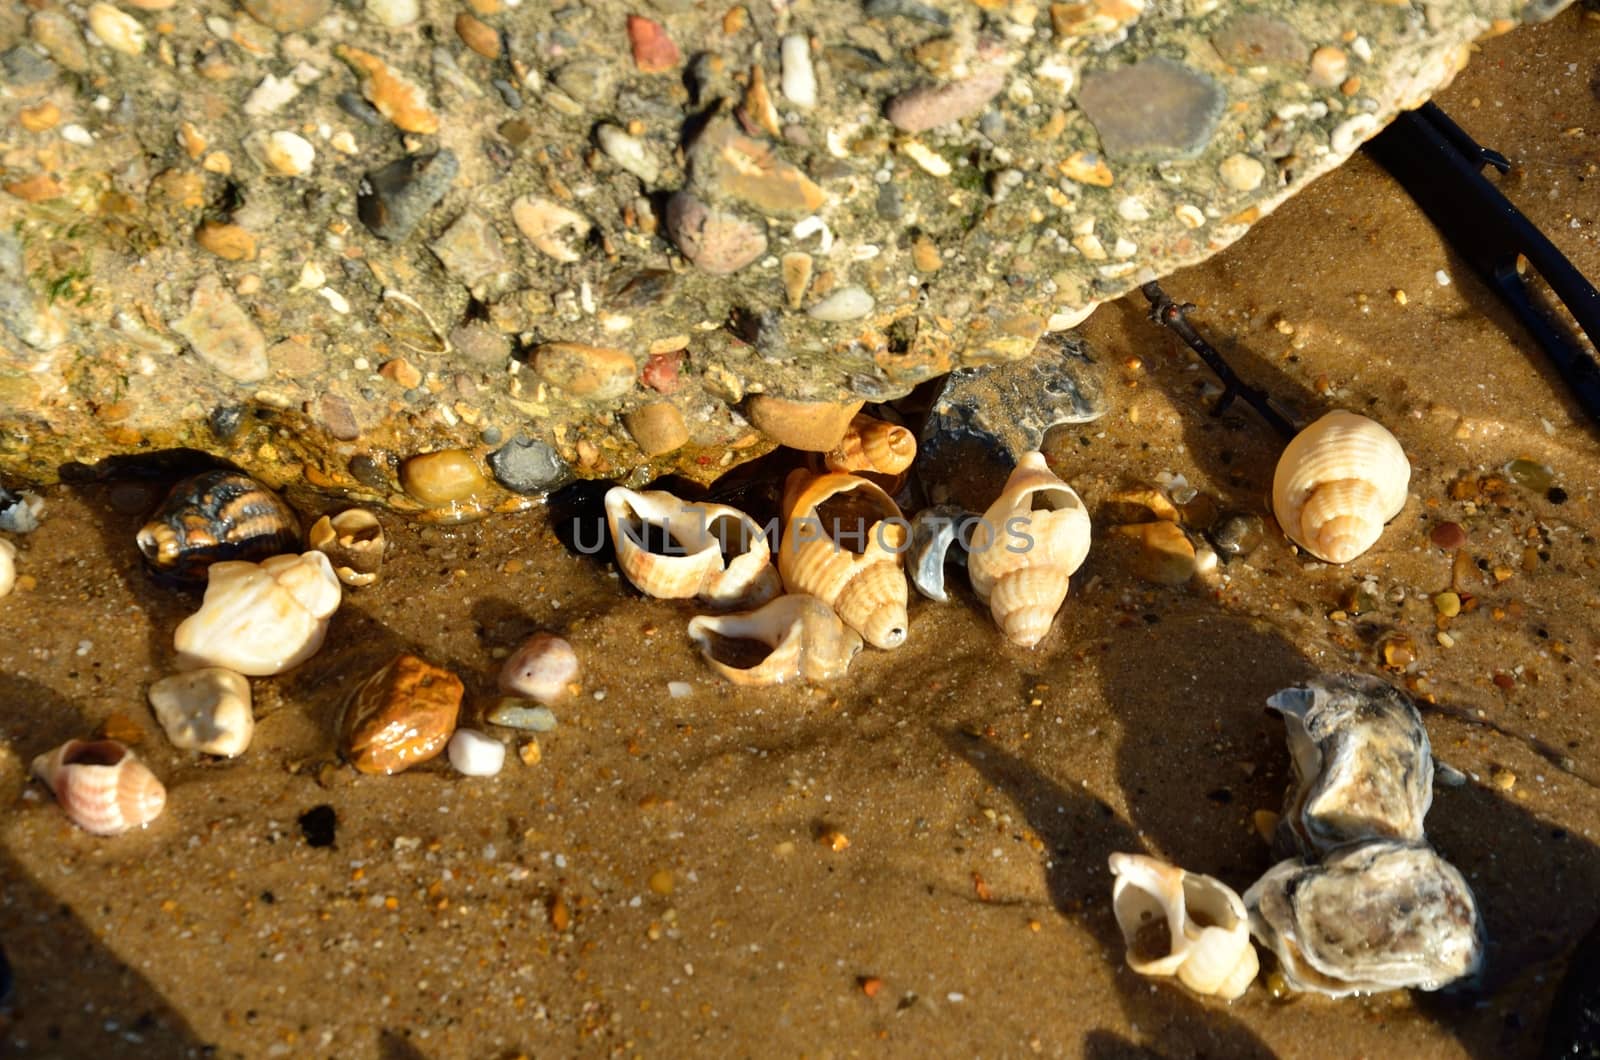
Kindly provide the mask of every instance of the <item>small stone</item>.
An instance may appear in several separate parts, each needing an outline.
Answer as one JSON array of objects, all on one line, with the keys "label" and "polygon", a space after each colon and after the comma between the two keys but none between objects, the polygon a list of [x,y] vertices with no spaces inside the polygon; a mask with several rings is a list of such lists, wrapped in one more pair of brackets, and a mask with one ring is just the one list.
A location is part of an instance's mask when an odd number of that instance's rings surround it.
[{"label": "small stone", "polygon": [[1255,190],[1265,178],[1265,166],[1258,160],[1242,153],[1235,153],[1224,159],[1219,166],[1219,174],[1224,184],[1234,191],[1247,192]]},{"label": "small stone", "polygon": [[780,87],[784,97],[796,106],[807,110],[817,104],[817,82],[807,37],[802,34],[788,34],[781,39],[780,50],[782,69]]},{"label": "small stone", "polygon": [[[439,132],[439,119],[429,106],[423,89],[407,79],[393,72],[384,61],[371,53],[344,45],[335,47],[335,53],[362,75],[361,90],[366,99],[386,118],[402,131],[428,135]],[[447,155],[454,161],[454,155],[443,149],[438,155]]]},{"label": "small stone", "polygon": [[1385,635],[1378,643],[1377,648],[1378,657],[1384,667],[1394,671],[1403,671],[1417,661],[1418,651],[1415,642],[1407,633],[1395,631]]},{"label": "small stone", "polygon": [[89,55],[87,46],[75,22],[59,10],[43,10],[34,12],[29,21],[29,33],[33,40],[60,66],[75,73],[86,73],[89,69]]},{"label": "small stone", "polygon": [[766,394],[758,394],[751,397],[745,409],[752,424],[779,444],[806,451],[827,452],[839,444],[851,420],[863,405],[863,401],[843,402],[805,401],[781,398]]},{"label": "small stone", "polygon": [[547,708],[557,705],[576,691],[580,670],[579,660],[571,644],[563,638],[547,632],[540,632],[531,636],[507,659],[500,672],[497,684],[502,692],[532,700]]},{"label": "small stone", "polygon": [[291,33],[307,29],[321,19],[329,9],[331,0],[242,0],[242,6],[253,18],[279,33]]},{"label": "small stone", "polygon": [[653,893],[664,897],[669,896],[674,892],[675,884],[673,873],[665,868],[652,873],[647,882],[649,888]]},{"label": "small stone", "polygon": [[1230,64],[1247,67],[1271,64],[1296,65],[1305,61],[1309,46],[1296,29],[1284,21],[1264,14],[1242,13],[1229,18],[1211,39],[1219,55]]},{"label": "small stone", "polygon": [[780,271],[788,304],[791,309],[799,309],[811,280],[814,266],[812,256],[804,252],[789,252],[784,254],[780,260]]},{"label": "small stone", "polygon": [[215,276],[207,276],[197,284],[191,296],[190,309],[186,316],[169,324],[174,331],[186,338],[197,356],[210,367],[239,382],[256,382],[266,378],[270,370],[264,335]]},{"label": "small stone", "polygon": [[1137,542],[1139,549],[1130,565],[1137,576],[1155,584],[1174,586],[1186,584],[1196,573],[1196,552],[1184,531],[1174,522],[1159,521],[1150,523],[1116,527],[1117,531]]},{"label": "small stone", "polygon": [[1211,76],[1160,55],[1130,65],[1094,71],[1085,76],[1076,100],[1098,132],[1104,153],[1114,159],[1155,161],[1196,157],[1211,140],[1226,103],[1226,93]]},{"label": "small stone", "polygon": [[65,187],[50,176],[41,173],[20,180],[10,181],[0,185],[5,192],[15,197],[31,203],[50,201],[61,197],[66,191]]},{"label": "small stone", "polygon": [[423,379],[422,373],[404,358],[395,358],[385,362],[380,366],[379,373],[381,377],[391,380],[405,389],[411,389],[420,385]]},{"label": "small stone", "polygon": [[257,133],[246,141],[247,150],[270,172],[284,176],[300,176],[310,172],[315,160],[315,150],[312,144],[297,134],[289,131],[278,131],[269,133]]},{"label": "small stone", "polygon": [[15,567],[16,547],[6,540],[0,538],[0,598],[4,597],[10,593],[15,586],[17,578]]},{"label": "small stone", "polygon": [[631,354],[621,350],[578,343],[553,342],[543,344],[535,349],[532,360],[534,371],[541,379],[573,396],[596,401],[615,400],[633,389],[638,368]]},{"label": "small stone", "polygon": [[400,467],[400,481],[405,492],[414,499],[430,506],[454,505],[474,498],[487,488],[488,483],[469,454],[456,448],[413,456],[405,461]]},{"label": "small stone", "polygon": [[802,216],[814,212],[827,200],[820,188],[795,166],[778,158],[768,146],[738,132],[732,120],[712,121],[690,148],[689,163],[697,186],[714,197],[731,197],[766,214]]},{"label": "small stone", "polygon": [[1510,479],[1525,489],[1535,493],[1544,493],[1554,484],[1554,471],[1549,467],[1529,459],[1518,459],[1510,462],[1503,469]]},{"label": "small stone", "polygon": [[89,28],[107,47],[127,55],[140,55],[146,44],[146,31],[139,21],[109,3],[97,2],[90,6],[88,13]]},{"label": "small stone", "polygon": [[981,112],[1005,86],[1005,74],[999,71],[988,71],[963,80],[935,85],[923,85],[896,96],[887,105],[885,113],[889,121],[903,131],[918,133],[957,122]]},{"label": "small stone", "polygon": [[1144,0],[1087,0],[1087,2],[1051,3],[1050,10],[1052,28],[1057,38],[1065,41],[1078,37],[1113,33],[1138,20],[1144,9]]},{"label": "small stone", "polygon": [[249,684],[244,676],[222,667],[206,667],[167,677],[152,683],[148,693],[150,706],[175,747],[233,758],[247,749],[253,736],[254,720]]},{"label": "small stone", "polygon": [[938,247],[932,240],[925,236],[919,236],[912,247],[912,260],[914,268],[921,274],[931,274],[939,270],[943,263]]},{"label": "small stone", "polygon": [[571,480],[572,472],[556,450],[542,441],[515,438],[488,456],[489,466],[497,482],[505,488],[520,494],[536,494],[546,492]]},{"label": "small stone", "polygon": [[874,299],[861,287],[852,285],[837,289],[806,312],[810,318],[826,322],[840,322],[858,319],[870,313],[875,305]]},{"label": "small stone", "polygon": [[647,457],[653,457],[679,449],[689,441],[689,433],[681,413],[669,402],[657,402],[642,407],[624,415],[622,422],[635,443]]},{"label": "small stone", "polygon": [[558,719],[550,708],[542,705],[534,706],[524,699],[508,696],[500,698],[486,714],[484,719],[493,724],[525,731],[542,732],[554,731],[558,724]]},{"label": "small stone", "polygon": [[521,744],[518,751],[520,760],[527,766],[536,766],[542,761],[542,753],[540,745],[536,739],[531,739]]},{"label": "small stone", "polygon": [[660,165],[649,153],[644,143],[613,124],[601,124],[596,131],[597,142],[607,157],[624,170],[636,177],[647,186],[654,185],[660,174]]},{"label": "small stone", "polygon": [[1308,80],[1314,86],[1325,89],[1337,88],[1345,79],[1348,73],[1348,60],[1344,50],[1331,46],[1324,46],[1316,49],[1312,54]]},{"label": "small stone", "polygon": [[18,122],[26,130],[32,132],[43,132],[53,128],[59,123],[61,115],[59,108],[56,104],[48,100],[36,106],[22,108],[18,115]]},{"label": "small stone", "polygon": [[595,105],[607,104],[615,92],[618,75],[612,64],[598,59],[584,59],[568,63],[556,69],[552,74],[552,79],[558,88],[576,100]]},{"label": "small stone", "polygon": [[365,11],[375,21],[388,28],[399,28],[415,22],[420,15],[420,0],[365,0]]},{"label": "small stone", "polygon": [[559,262],[570,263],[579,261],[582,255],[569,244],[563,233],[570,229],[580,240],[592,228],[587,218],[548,199],[536,196],[523,196],[512,204],[512,218],[517,227],[541,253]]},{"label": "small stone", "polygon": [[1219,553],[1232,557],[1246,557],[1262,544],[1265,538],[1264,520],[1252,513],[1225,513],[1219,516],[1211,534],[1211,538]]},{"label": "small stone", "polygon": [[386,240],[397,242],[407,238],[432,208],[442,199],[457,175],[459,167],[455,154],[446,148],[430,154],[406,156],[365,175],[358,193],[358,214],[365,225],[376,235]]},{"label": "small stone", "polygon": [[1466,532],[1458,523],[1446,521],[1436,524],[1429,533],[1430,541],[1437,547],[1447,551],[1454,551],[1463,547],[1469,538]]},{"label": "small stone", "polygon": [[763,228],[734,214],[709,207],[688,192],[678,192],[667,201],[666,225],[673,242],[690,262],[703,271],[715,275],[728,275],[751,264],[767,250],[767,241]]},{"label": "small stone", "polygon": [[342,751],[358,771],[370,774],[399,772],[432,758],[444,750],[456,726],[464,688],[457,675],[410,654],[401,654],[359,685],[346,711],[342,727]]},{"label": "small stone", "polygon": [[673,70],[681,61],[681,53],[662,25],[652,20],[638,15],[629,15],[627,19],[627,30],[636,67],[644,73],[661,73]]},{"label": "small stone", "polygon": [[492,300],[489,296],[501,294],[511,283],[511,266],[503,249],[500,234],[489,220],[475,209],[467,209],[438,237],[427,245],[452,276],[483,300]]},{"label": "small stone", "polygon": [[465,776],[495,776],[502,770],[506,754],[505,745],[486,734],[473,729],[462,728],[455,731],[448,744],[448,757],[452,767]]},{"label": "small stone", "polygon": [[488,59],[495,59],[499,57],[501,49],[500,34],[490,26],[466,12],[459,12],[456,17],[454,27],[458,36],[471,50]]},{"label": "small stone", "polygon": [[1458,593],[1446,591],[1435,595],[1433,599],[1435,608],[1439,615],[1448,618],[1454,617],[1461,613],[1462,602]]},{"label": "small stone", "polygon": [[667,352],[651,354],[640,374],[640,380],[643,385],[663,394],[672,394],[680,388],[681,380],[679,375],[684,356],[682,349]]},{"label": "small stone", "polygon": [[196,229],[195,240],[202,248],[228,261],[243,261],[254,260],[257,255],[256,243],[252,234],[240,225],[206,220]]}]

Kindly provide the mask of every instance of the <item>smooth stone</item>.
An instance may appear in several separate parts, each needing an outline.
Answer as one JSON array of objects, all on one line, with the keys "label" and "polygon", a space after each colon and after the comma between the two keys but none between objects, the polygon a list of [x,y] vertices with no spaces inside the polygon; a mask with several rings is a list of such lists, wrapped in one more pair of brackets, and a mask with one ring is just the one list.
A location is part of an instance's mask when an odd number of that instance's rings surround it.
[{"label": "smooth stone", "polygon": [[826,402],[793,400],[758,393],[750,398],[746,406],[746,412],[752,424],[779,444],[806,451],[826,452],[839,444],[850,422],[865,402]]},{"label": "smooth stone", "polygon": [[785,98],[794,105],[803,109],[814,107],[817,102],[817,82],[808,39],[804,34],[792,33],[783,37],[780,44],[781,66],[780,88]]},{"label": "smooth stone", "polygon": [[506,660],[497,678],[497,686],[502,692],[534,701],[546,707],[554,706],[570,696],[579,677],[581,665],[575,650],[567,640],[549,632],[538,632],[529,637]]},{"label": "smooth stone", "polygon": [[834,291],[807,310],[807,316],[825,322],[840,322],[858,319],[865,316],[873,310],[875,303],[871,295],[859,286],[848,286]]},{"label": "smooth stone", "polygon": [[512,697],[503,697],[486,715],[486,720],[493,724],[524,731],[541,732],[553,731],[558,725],[558,718],[549,707],[532,705],[524,700]]},{"label": "smooth stone", "polygon": [[402,241],[410,235],[426,215],[444,196],[457,175],[459,166],[456,156],[447,148],[429,154],[406,156],[365,175],[358,191],[358,216],[375,235],[390,241]]},{"label": "smooth stone", "polygon": [[763,228],[737,215],[710,207],[688,192],[678,192],[669,199],[666,210],[667,230],[673,242],[690,262],[703,271],[713,275],[728,275],[751,264],[767,250],[767,239]]},{"label": "smooth stone", "polygon": [[1160,55],[1131,65],[1094,71],[1085,75],[1076,100],[1098,132],[1105,155],[1121,160],[1155,160],[1188,159],[1197,156],[1211,140],[1226,103],[1226,95],[1220,84],[1208,75]]},{"label": "smooth stone", "polygon": [[1218,552],[1229,557],[1246,557],[1262,544],[1265,538],[1264,520],[1254,513],[1223,513],[1218,519],[1211,532],[1210,537]]},{"label": "smooth stone", "polygon": [[520,494],[533,494],[546,492],[564,484],[572,478],[571,469],[555,449],[542,441],[514,438],[499,449],[489,454],[488,461],[492,473],[498,483],[507,489]]},{"label": "smooth stone", "polygon": [[151,706],[173,746],[228,757],[237,756],[247,749],[253,736],[254,720],[249,683],[243,675],[223,667],[207,667],[159,679],[151,685],[147,695]]},{"label": "smooth stone", "polygon": [[[86,43],[76,23],[62,12],[55,10],[35,11],[29,21],[29,33],[33,40],[60,66],[75,73],[86,73],[90,67],[89,55]],[[46,66],[41,68],[47,76],[54,73]]]},{"label": "smooth stone", "polygon": [[1226,157],[1219,165],[1219,175],[1226,186],[1234,191],[1247,192],[1255,190],[1264,180],[1266,171],[1263,163],[1248,155],[1237,153]]},{"label": "smooth stone", "polygon": [[561,66],[553,72],[552,79],[559,88],[574,99],[585,103],[598,104],[607,102],[615,92],[618,79],[617,71],[612,63],[596,59],[581,59]]},{"label": "smooth stone", "polygon": [[196,286],[191,296],[189,314],[171,323],[172,329],[188,340],[192,349],[202,362],[224,375],[239,382],[255,382],[266,378],[270,370],[264,335],[216,276],[206,276]]},{"label": "smooth stone", "polygon": [[1227,62],[1236,66],[1249,67],[1270,64],[1292,65],[1305,62],[1311,47],[1295,28],[1279,19],[1263,14],[1244,12],[1233,15],[1212,35],[1211,41],[1220,56]]},{"label": "smooth stone", "polygon": [[483,492],[489,486],[475,461],[465,451],[452,449],[412,456],[400,466],[400,479],[402,487],[412,498],[431,506],[442,506],[466,501]]},{"label": "smooth stone", "polygon": [[1179,525],[1173,522],[1160,521],[1149,523],[1116,527],[1117,532],[1137,542],[1138,548],[1130,565],[1135,574],[1142,579],[1160,585],[1175,586],[1187,583],[1196,574],[1197,558],[1195,548]]},{"label": "smooth stone", "polygon": [[484,733],[471,729],[456,729],[449,742],[447,754],[452,767],[464,776],[492,776],[498,774],[503,768],[506,752],[505,745]]},{"label": "smooth stone", "polygon": [[573,396],[596,401],[615,400],[633,389],[638,368],[631,354],[621,350],[568,342],[550,342],[535,348],[532,359],[533,370],[545,382]]},{"label": "smooth stone", "polygon": [[660,166],[643,142],[615,125],[601,124],[596,131],[596,140],[603,153],[622,169],[636,177],[646,185],[654,185],[660,175]]},{"label": "smooth stone", "polygon": [[415,22],[420,15],[420,0],[365,0],[365,12],[377,22],[391,29],[398,28]]},{"label": "smooth stone", "polygon": [[502,245],[500,234],[491,221],[475,209],[467,209],[439,237],[427,245],[444,266],[447,272],[477,295],[481,292],[487,301],[504,292],[511,282],[511,267]]},{"label": "smooth stone", "polygon": [[360,684],[346,710],[341,727],[341,750],[358,771],[369,774],[402,772],[443,752],[454,731],[465,687],[457,675],[413,655],[401,654]]},{"label": "smooth stone", "polygon": [[983,111],[1004,87],[1006,78],[1002,71],[987,71],[963,80],[943,84],[918,86],[893,98],[886,107],[885,116],[898,128],[907,132],[918,133],[954,123]]},{"label": "smooth stone", "polygon": [[623,418],[624,426],[645,456],[655,456],[674,451],[688,443],[690,436],[681,414],[676,407],[667,402],[656,402],[625,414]]},{"label": "smooth stone", "polygon": [[257,21],[281,33],[296,32],[310,27],[327,13],[331,5],[331,0],[242,0],[241,6]]}]

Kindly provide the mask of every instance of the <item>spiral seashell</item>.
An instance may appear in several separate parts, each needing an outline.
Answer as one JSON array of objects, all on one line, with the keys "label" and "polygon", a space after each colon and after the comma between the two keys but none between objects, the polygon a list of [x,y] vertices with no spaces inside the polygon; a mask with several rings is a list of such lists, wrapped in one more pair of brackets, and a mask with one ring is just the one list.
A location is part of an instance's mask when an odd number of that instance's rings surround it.
[{"label": "spiral seashell", "polygon": [[382,526],[376,515],[369,510],[352,508],[331,517],[324,515],[311,528],[307,536],[308,547],[328,554],[340,581],[353,587],[369,586],[377,581],[385,549],[386,541]]},{"label": "spiral seashell", "polygon": [[816,682],[842,677],[863,643],[860,634],[846,626],[831,607],[811,595],[788,594],[774,599],[753,612],[715,616],[697,616],[688,623],[688,633],[710,665],[731,683],[749,686],[771,686],[796,678]]},{"label": "spiral seashell", "polygon": [[1086,508],[1076,493],[1048,469],[1042,453],[1036,451],[1024,454],[999,496],[984,514],[972,534],[968,562],[970,580],[979,598],[989,604],[995,622],[1013,644],[1031,648],[1045,637],[1067,593],[1070,575],[1085,561],[1090,545],[1090,521]]},{"label": "spiral seashell", "polygon": [[31,770],[50,790],[73,823],[95,835],[114,835],[147,825],[162,813],[166,803],[166,788],[126,745],[114,740],[70,740],[59,747],[32,760]]},{"label": "spiral seashell", "polygon": [[212,564],[201,609],[180,623],[174,636],[181,670],[218,665],[248,676],[268,676],[280,673],[307,660],[320,648],[331,616],[341,601],[340,584],[325,553],[312,551],[299,555],[275,556],[259,564],[233,561]]},{"label": "spiral seashell", "polygon": [[1402,510],[1406,500],[1411,468],[1397,440],[1385,427],[1366,417],[1337,410],[1312,423],[1290,441],[1277,465],[1273,481],[1272,508],[1287,537],[1319,558],[1334,563],[1346,563],[1370,549],[1379,538],[1385,524]]},{"label": "spiral seashell", "polygon": [[813,595],[834,608],[840,618],[875,647],[890,650],[904,643],[907,632],[907,581],[901,565],[909,540],[909,526],[893,500],[881,488],[864,479],[844,473],[815,474],[797,469],[787,478],[783,505],[784,527],[779,553],[779,568],[788,592]]},{"label": "spiral seashell", "polygon": [[1126,961],[1134,971],[1147,976],[1174,975],[1194,992],[1232,1000],[1243,994],[1259,971],[1258,959],[1250,940],[1250,925],[1244,901],[1233,890],[1212,877],[1191,873],[1148,856],[1113,852],[1109,861],[1114,880],[1113,911],[1127,946]]},{"label": "spiral seashell", "polygon": [[297,550],[301,540],[299,518],[278,496],[257,481],[239,472],[220,470],[195,475],[176,483],[137,536],[137,543],[150,569],[159,576],[185,585],[205,582],[207,568],[214,562],[234,560],[255,561]]},{"label": "spiral seashell", "polygon": [[915,435],[907,428],[859,412],[851,421],[840,443],[824,455],[824,463],[831,472],[869,472],[888,475],[897,475],[907,470],[915,459],[917,448]]},{"label": "spiral seashell", "polygon": [[636,587],[648,595],[663,599],[699,598],[708,603],[724,607],[755,606],[777,595],[781,587],[764,530],[751,517],[727,505],[685,502],[667,491],[639,492],[616,486],[605,494],[604,506],[620,569]]}]

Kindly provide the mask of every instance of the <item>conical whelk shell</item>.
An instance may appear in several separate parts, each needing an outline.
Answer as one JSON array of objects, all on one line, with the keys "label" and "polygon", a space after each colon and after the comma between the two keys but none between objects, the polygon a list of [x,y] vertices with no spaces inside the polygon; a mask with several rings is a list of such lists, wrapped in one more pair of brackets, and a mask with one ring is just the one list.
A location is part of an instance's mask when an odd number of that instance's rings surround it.
[{"label": "conical whelk shell", "polygon": [[968,569],[974,591],[989,605],[996,624],[1013,643],[1032,648],[1048,633],[1055,615],[1066,597],[1070,577],[1085,560],[1090,546],[1090,518],[1080,497],[1049,469],[1041,452],[1024,454],[996,500],[984,514],[972,533]]},{"label": "conical whelk shell", "polygon": [[751,517],[726,505],[686,502],[665,491],[635,491],[617,486],[606,493],[604,505],[620,568],[634,585],[648,595],[663,599],[684,599],[697,596],[709,603],[729,607],[758,605],[774,597],[781,587],[764,531]]},{"label": "conical whelk shell", "polygon": [[1113,910],[1127,946],[1127,962],[1134,971],[1147,976],[1175,976],[1193,991],[1230,1000],[1242,995],[1258,973],[1258,958],[1252,945],[1245,904],[1238,894],[1212,877],[1191,873],[1148,856],[1114,853],[1108,859],[1114,877]]},{"label": "conical whelk shell", "polygon": [[1288,538],[1319,558],[1334,563],[1346,563],[1368,550],[1378,541],[1385,523],[1399,513],[1406,501],[1411,468],[1397,440],[1385,427],[1366,417],[1337,410],[1312,423],[1292,439],[1278,462],[1273,481],[1273,511]]},{"label": "conical whelk shell", "polygon": [[376,515],[369,510],[356,508],[347,510],[331,517],[324,515],[308,531],[307,542],[311,548],[328,554],[340,581],[355,588],[376,583],[383,558],[386,542],[382,526]]},{"label": "conical whelk shell", "polygon": [[1244,894],[1252,931],[1261,944],[1276,953],[1285,980],[1292,989],[1338,996],[1406,988],[1435,989],[1478,972],[1483,961],[1484,935],[1473,893],[1461,874],[1426,845],[1375,840],[1339,848],[1317,865],[1291,859],[1272,868]]},{"label": "conical whelk shell", "polygon": [[815,474],[797,469],[787,479],[783,506],[784,528],[779,553],[779,568],[788,592],[813,595],[834,608],[839,617],[875,647],[889,649],[903,645],[907,632],[907,581],[900,562],[909,543],[909,527],[894,501],[882,489],[865,479],[842,473]]},{"label": "conical whelk shell", "polygon": [[868,472],[889,475],[898,475],[910,467],[916,456],[917,448],[915,434],[906,428],[859,412],[852,420],[839,444],[824,456],[824,463],[831,472]]},{"label": "conical whelk shell", "polygon": [[124,744],[113,740],[84,741],[72,740],[32,761],[32,773],[47,785],[72,822],[95,835],[113,835],[147,825],[162,813],[166,802],[166,788]]},{"label": "conical whelk shell", "polygon": [[147,696],[152,708],[174,746],[227,757],[237,756],[247,749],[253,736],[254,720],[250,690],[247,680],[241,674],[219,667],[208,667],[162,678],[151,685]]},{"label": "conical whelk shell", "polygon": [[1420,843],[1423,839],[1423,820],[1431,805],[1433,768],[1430,742],[1417,709],[1403,693],[1376,677],[1351,673],[1319,676],[1299,686],[1279,691],[1266,702],[1283,717],[1295,775],[1281,821],[1302,852],[1316,856],[1353,841],[1382,837]]},{"label": "conical whelk shell", "polygon": [[331,616],[341,602],[341,586],[326,555],[318,550],[298,555],[275,556],[259,564],[235,561],[216,563],[209,568],[208,584],[200,610],[179,624],[174,638],[181,670],[216,665],[250,676],[271,676],[303,663],[320,648]]},{"label": "conical whelk shell", "polygon": [[796,678],[816,682],[842,677],[863,643],[859,633],[847,627],[829,606],[813,596],[790,593],[773,600],[753,612],[715,616],[698,616],[690,620],[687,631],[711,666],[732,683],[751,686],[777,685]]}]

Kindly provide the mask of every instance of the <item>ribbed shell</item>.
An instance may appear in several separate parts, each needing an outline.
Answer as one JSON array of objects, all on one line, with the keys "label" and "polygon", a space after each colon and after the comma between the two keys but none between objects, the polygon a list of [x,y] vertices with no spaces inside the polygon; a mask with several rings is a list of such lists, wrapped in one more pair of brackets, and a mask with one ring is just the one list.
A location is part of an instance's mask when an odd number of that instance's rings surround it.
[{"label": "ribbed shell", "polygon": [[177,483],[137,535],[137,543],[146,561],[155,573],[181,583],[203,583],[210,564],[229,560],[254,561],[298,550],[301,540],[299,519],[285,502],[259,482],[239,472],[219,470],[192,476]]},{"label": "ribbed shell", "polygon": [[[846,626],[832,609],[814,596],[787,593],[752,612],[714,616],[697,616],[688,623],[688,633],[710,666],[730,682],[747,686],[770,686],[796,679],[818,682],[842,677],[863,643],[860,634]],[[719,638],[755,642],[767,646],[768,652],[743,666],[719,657]]]},{"label": "ribbed shell", "polygon": [[1406,502],[1411,467],[1398,441],[1386,428],[1367,417],[1337,410],[1312,423],[1292,439],[1278,462],[1273,481],[1273,510],[1287,537],[1317,557],[1333,563],[1346,563],[1370,549],[1380,537],[1384,524],[1398,514]]},{"label": "ribbed shell", "polygon": [[72,822],[95,835],[114,835],[148,824],[162,813],[166,802],[166,788],[124,744],[111,740],[88,741],[72,740],[32,761],[32,773],[47,785]]},{"label": "ribbed shell", "polygon": [[331,517],[324,515],[308,530],[307,543],[310,548],[327,553],[340,580],[347,585],[358,587],[374,584],[377,580],[384,554],[386,542],[382,525],[375,514],[365,509],[349,509]]},{"label": "ribbed shell", "polygon": [[829,470],[837,472],[870,472],[889,475],[897,475],[909,468],[915,459],[917,448],[915,435],[909,429],[863,414],[857,414],[851,421],[839,445],[825,455],[824,462]]},{"label": "ribbed shell", "polygon": [[754,606],[769,600],[781,590],[781,582],[771,563],[771,552],[762,527],[747,515],[726,505],[686,502],[666,491],[634,491],[617,486],[607,492],[604,503],[619,568],[640,591],[662,600],[698,597],[707,603],[727,607]]},{"label": "ribbed shell", "polygon": [[269,676],[283,672],[311,657],[321,646],[330,618],[342,599],[340,584],[325,553],[311,551],[298,555],[275,556],[259,564],[233,561],[212,564],[201,609],[178,625],[174,639],[181,669],[219,665],[248,676]]},{"label": "ribbed shell", "polygon": [[[884,650],[900,646],[906,638],[908,586],[901,562],[909,541],[909,527],[893,500],[879,487],[862,478],[842,473],[813,474],[799,469],[791,473],[785,486],[783,538],[779,549],[779,568],[788,592],[812,594],[833,607],[843,621],[862,634],[867,643]],[[818,510],[835,499],[857,502],[853,513],[843,516]]]},{"label": "ribbed shell", "polygon": [[1042,452],[1025,453],[994,503],[990,506],[972,533],[968,567],[971,583],[979,598],[989,604],[994,621],[1013,643],[1032,648],[1045,636],[1066,595],[1070,576],[1081,566],[1089,551],[1091,526],[1087,511],[1078,495],[1047,468]]},{"label": "ribbed shell", "polygon": [[[1174,975],[1194,992],[1231,1000],[1240,996],[1254,979],[1260,967],[1252,944],[1246,907],[1239,895],[1213,877],[1191,873],[1148,856],[1112,853],[1109,866],[1115,878],[1112,908],[1127,945],[1127,962],[1136,973],[1153,976]],[[1164,920],[1167,927],[1165,953],[1146,952],[1141,937],[1147,925]]]}]

